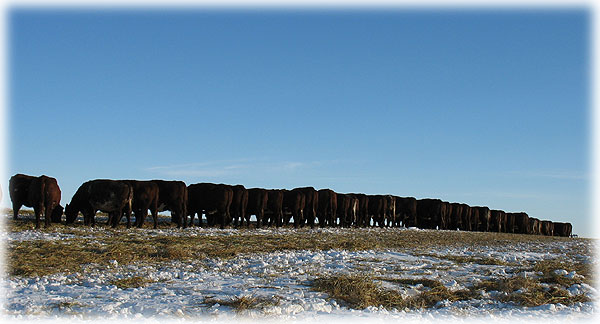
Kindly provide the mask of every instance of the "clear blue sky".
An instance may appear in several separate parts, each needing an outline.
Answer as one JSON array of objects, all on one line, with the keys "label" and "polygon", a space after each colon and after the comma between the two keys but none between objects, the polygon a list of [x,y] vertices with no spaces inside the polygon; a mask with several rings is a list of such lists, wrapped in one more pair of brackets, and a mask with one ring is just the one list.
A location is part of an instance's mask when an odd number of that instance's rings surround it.
[{"label": "clear blue sky", "polygon": [[387,193],[420,198],[431,197],[510,211],[524,211],[534,218],[573,222],[575,233],[592,237],[589,189],[590,182],[589,44],[590,12],[584,9],[504,11],[455,10],[255,11],[119,11],[34,10],[14,9],[9,11],[9,138],[10,146],[9,173],[46,174],[57,178],[63,192],[62,204],[68,203],[79,184],[94,178],[173,179],[194,182],[242,183],[247,187],[288,188],[307,185],[343,192]]}]

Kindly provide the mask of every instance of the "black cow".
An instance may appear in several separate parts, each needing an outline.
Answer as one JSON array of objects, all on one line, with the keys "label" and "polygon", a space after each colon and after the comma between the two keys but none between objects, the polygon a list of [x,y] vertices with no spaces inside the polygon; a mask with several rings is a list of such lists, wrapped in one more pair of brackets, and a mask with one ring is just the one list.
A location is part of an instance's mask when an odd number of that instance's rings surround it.
[{"label": "black cow", "polygon": [[336,215],[333,219],[331,226],[338,226],[338,218],[339,220],[339,224],[342,228],[346,226],[346,221],[350,218],[349,213],[350,213],[351,197],[345,194],[341,193],[336,193],[337,206],[337,210]]},{"label": "black cow", "polygon": [[506,217],[506,213],[504,211],[500,210],[490,210],[490,216],[489,231],[494,232],[505,232],[504,227],[507,225],[503,222]]},{"label": "black cow", "polygon": [[448,216],[448,223],[447,225],[448,229],[454,230],[459,229],[462,227],[462,216],[464,205],[465,204],[455,203],[450,203],[449,205]]},{"label": "black cow", "polygon": [[46,227],[50,226],[51,220],[54,222],[60,222],[60,218],[62,211],[60,206],[61,192],[56,179],[43,175],[39,177],[34,177],[21,174],[15,174],[9,181],[9,192],[13,207],[13,218],[17,219],[19,209],[24,205],[28,207],[33,207],[36,219],[36,228],[40,228],[40,222],[41,214],[44,213],[44,221]]},{"label": "black cow", "polygon": [[199,221],[199,225],[202,226],[202,213],[206,215],[208,226],[214,226],[217,221],[222,229],[231,222],[230,209],[233,197],[233,190],[228,186],[223,184],[205,183],[197,183],[188,186],[188,213],[191,217],[189,223],[192,227],[196,212],[198,215]]},{"label": "black cow", "polygon": [[400,226],[400,224],[405,227],[413,227],[417,226],[417,200],[413,197],[395,197],[395,201],[396,205],[395,209],[396,211],[396,226]]},{"label": "black cow", "polygon": [[180,181],[151,180],[159,186],[158,212],[169,210],[171,213],[171,222],[177,223],[177,227],[181,227],[185,228],[187,224],[186,225],[188,197],[187,187],[185,183]]},{"label": "black cow", "polygon": [[523,212],[518,212],[520,213],[507,213],[507,219],[514,218],[513,229],[513,233],[522,234],[530,234],[531,230],[529,218],[527,214]]},{"label": "black cow", "polygon": [[284,191],[280,189],[268,189],[267,192],[267,202],[265,214],[265,224],[268,217],[269,221],[269,226],[274,226],[279,227],[283,225],[283,207]]},{"label": "black cow", "polygon": [[297,189],[293,189],[291,190],[284,190],[283,193],[284,194],[283,201],[284,225],[288,224],[291,217],[295,218],[294,219],[294,227],[298,228],[297,227],[302,225],[304,221],[304,215],[303,215],[306,202],[305,196],[301,190]]},{"label": "black cow", "polygon": [[506,213],[506,232],[509,233],[515,233],[515,214],[513,213]]},{"label": "black cow", "polygon": [[296,189],[302,192],[305,196],[305,200],[304,217],[308,225],[312,228],[314,228],[315,221],[317,216],[318,204],[318,192],[312,187],[301,187]]},{"label": "black cow", "polygon": [[473,223],[472,230],[477,231],[484,232],[488,232],[490,224],[490,209],[487,207],[475,206],[471,207],[472,211],[472,221]]},{"label": "black cow", "polygon": [[439,199],[433,199],[427,198],[417,200],[418,227],[425,229],[434,229],[438,228],[441,229],[445,228],[446,211],[446,205]]},{"label": "black cow", "polygon": [[369,217],[373,222],[373,226],[383,227],[386,216],[388,209],[387,205],[388,201],[385,196],[381,195],[367,195],[369,202]]},{"label": "black cow", "polygon": [[249,221],[251,215],[255,215],[257,221],[255,226],[259,229],[265,220],[265,214],[267,206],[269,199],[268,193],[266,189],[258,188],[251,188],[247,190],[248,195],[248,199],[246,211],[246,217]]},{"label": "black cow", "polygon": [[135,225],[139,228],[141,228],[148,214],[149,209],[153,218],[153,228],[156,229],[158,225],[158,211],[159,191],[159,187],[157,183],[152,181],[126,180],[123,180],[131,186],[133,190],[132,210],[136,218]]},{"label": "black cow", "polygon": [[133,190],[129,184],[123,181],[101,179],[84,182],[78,189],[72,198],[70,204],[65,205],[66,224],[72,224],[80,211],[84,217],[84,225],[95,226],[95,213],[99,210],[109,214],[109,221],[114,229],[117,226],[124,210],[127,220],[127,227],[130,228],[130,219],[132,208]]},{"label": "black cow", "polygon": [[473,231],[472,224],[473,226],[472,213],[472,209],[469,205],[465,204],[460,204],[461,206],[461,223],[460,230],[465,231]]},{"label": "black cow", "polygon": [[394,226],[395,222],[396,213],[396,209],[395,196],[391,195],[385,195],[384,197],[386,201],[386,207],[384,216],[385,220],[385,226],[392,227]]},{"label": "black cow", "polygon": [[246,211],[248,203],[248,192],[246,188],[242,185],[229,186],[232,189],[233,195],[230,211],[230,213],[233,219],[234,226],[238,227],[238,218],[240,221],[240,226],[243,226],[244,222],[244,218],[246,218],[246,224],[248,228],[250,225],[250,214],[246,214]]},{"label": "black cow", "polygon": [[318,192],[318,215],[320,228],[326,225],[332,225],[337,214],[337,194],[333,190],[327,189],[319,189]]},{"label": "black cow", "polygon": [[352,193],[348,195],[350,195],[358,200],[358,207],[356,215],[356,226],[363,227],[367,226],[370,222],[368,208],[368,199],[367,195],[360,193]]},{"label": "black cow", "polygon": [[570,237],[572,233],[572,225],[569,223],[558,222],[554,222],[554,234],[558,236],[565,237]]}]

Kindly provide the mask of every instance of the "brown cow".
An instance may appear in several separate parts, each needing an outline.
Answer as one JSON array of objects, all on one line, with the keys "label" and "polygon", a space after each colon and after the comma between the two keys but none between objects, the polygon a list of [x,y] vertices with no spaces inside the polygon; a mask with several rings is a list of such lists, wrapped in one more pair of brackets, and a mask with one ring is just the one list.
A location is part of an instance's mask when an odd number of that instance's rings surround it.
[{"label": "brown cow", "polygon": [[148,214],[148,210],[150,210],[153,218],[153,227],[155,230],[158,226],[158,211],[159,189],[158,184],[152,181],[126,180],[123,180],[131,186],[133,190],[132,211],[135,215],[136,219],[135,224],[138,228],[141,228]]},{"label": "brown cow", "polygon": [[246,211],[248,203],[248,192],[246,188],[242,185],[236,185],[234,186],[229,186],[233,192],[233,196],[230,211],[233,221],[234,226],[238,227],[238,218],[240,221],[240,226],[243,226],[245,217],[246,221],[247,228],[250,226],[250,214],[246,214]]},{"label": "brown cow", "polygon": [[552,221],[543,220],[545,221],[541,221],[540,224],[541,234],[547,236],[554,236],[554,225]]},{"label": "brown cow", "polygon": [[158,212],[169,210],[171,213],[171,223],[175,222],[178,227],[186,227],[188,197],[187,187],[185,183],[180,181],[151,180],[159,186]]},{"label": "brown cow", "polygon": [[395,225],[396,209],[395,196],[391,195],[385,195],[384,197],[386,200],[386,208],[384,216],[385,220],[385,226],[389,227],[393,227]]},{"label": "brown cow", "polygon": [[268,189],[267,192],[267,201],[265,215],[265,224],[268,217],[269,221],[269,226],[273,226],[280,227],[283,225],[283,207],[284,191],[280,189]]},{"label": "brown cow", "polygon": [[329,225],[334,226],[334,227],[338,225],[338,218],[340,227],[345,227],[347,221],[350,217],[351,200],[351,196],[347,196],[346,194],[340,193],[336,193],[337,207],[337,211],[336,215],[333,219],[333,223]]},{"label": "brown cow", "polygon": [[246,214],[246,219],[250,220],[251,215],[256,215],[256,227],[259,229],[265,220],[265,214],[267,206],[268,200],[268,193],[266,189],[258,188],[251,188],[247,189],[248,197],[247,207],[245,212]]},{"label": "brown cow", "polygon": [[297,189],[290,190],[284,190],[283,193],[284,194],[283,201],[284,225],[288,224],[291,217],[295,218],[294,219],[294,227],[296,228],[303,225],[304,217],[304,210],[306,202],[305,196],[301,190]]},{"label": "brown cow", "polygon": [[95,226],[95,214],[98,210],[109,213],[109,221],[114,229],[117,226],[124,210],[127,218],[127,227],[130,228],[130,217],[132,209],[133,191],[130,185],[123,181],[101,179],[84,182],[78,189],[72,198],[70,204],[65,205],[66,224],[72,224],[80,211],[84,217],[84,225]]},{"label": "brown cow", "polygon": [[190,184],[187,189],[188,195],[188,213],[191,218],[189,224],[192,227],[196,212],[198,214],[199,222],[199,226],[202,226],[202,213],[206,215],[208,226],[213,226],[218,222],[222,229],[231,222],[230,209],[233,197],[233,190],[228,186],[223,184],[205,183]]},{"label": "brown cow", "polygon": [[358,208],[356,214],[356,226],[361,227],[367,227],[370,222],[368,210],[368,199],[367,195],[360,193],[352,193],[348,195],[350,195],[358,200]]},{"label": "brown cow", "polygon": [[302,188],[295,188],[299,190],[305,195],[305,202],[304,217],[308,225],[312,228],[314,228],[314,226],[317,214],[318,206],[318,192],[312,187],[300,187]]},{"label": "brown cow", "polygon": [[327,189],[319,189],[318,192],[318,210],[319,226],[322,227],[333,224],[335,218],[337,214],[337,194],[333,190]]},{"label": "brown cow", "polygon": [[15,174],[9,181],[9,192],[13,207],[13,218],[17,219],[19,209],[24,205],[28,207],[33,207],[36,219],[36,228],[40,228],[40,219],[42,212],[44,216],[45,227],[50,226],[51,220],[60,222],[61,208],[55,209],[60,206],[61,192],[57,182],[55,178],[50,177],[43,175],[39,177],[34,177],[21,174]]}]

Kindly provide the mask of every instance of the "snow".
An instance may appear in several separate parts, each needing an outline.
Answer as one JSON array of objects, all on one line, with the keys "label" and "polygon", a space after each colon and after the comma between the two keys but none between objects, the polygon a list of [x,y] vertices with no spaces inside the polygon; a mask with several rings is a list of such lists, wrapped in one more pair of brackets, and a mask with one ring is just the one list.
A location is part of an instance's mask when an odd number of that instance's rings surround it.
[{"label": "snow", "polygon": [[[2,304],[3,319],[12,321],[49,320],[65,318],[84,320],[104,319],[135,320],[143,319],[150,322],[199,320],[224,321],[255,320],[307,322],[328,320],[358,322],[363,318],[377,323],[392,320],[407,322],[437,321],[486,322],[543,321],[547,322],[588,321],[596,316],[596,302],[578,303],[573,305],[551,304],[528,308],[500,302],[494,297],[502,293],[495,291],[482,291],[479,298],[466,301],[442,301],[430,309],[407,311],[370,307],[360,310],[351,309],[310,288],[310,282],[317,276],[337,275],[355,273],[368,273],[374,277],[426,279],[438,280],[449,290],[464,289],[484,280],[506,278],[515,275],[534,277],[539,275],[532,271],[517,271],[515,265],[558,257],[555,253],[544,251],[562,251],[564,258],[577,258],[586,262],[596,262],[590,256],[572,255],[571,250],[583,243],[580,239],[543,244],[535,243],[518,243],[500,247],[474,246],[468,249],[438,247],[417,255],[406,251],[354,251],[338,250],[316,251],[284,251],[260,254],[246,254],[227,259],[210,258],[185,262],[175,261],[159,264],[120,264],[114,259],[106,265],[89,264],[79,272],[67,274],[62,273],[33,278],[5,277],[0,280],[6,296]],[[283,234],[292,233],[294,229],[267,229],[247,231],[192,228],[184,231],[173,229],[143,229],[146,235],[266,235],[275,232]],[[6,243],[39,240],[56,240],[67,239],[75,235],[58,231],[50,233],[33,230],[1,234],[1,239]],[[261,297],[279,302],[239,313],[218,302],[244,296]],[[508,265],[460,263],[444,258],[449,255],[499,259]],[[405,296],[413,296],[429,288],[422,285],[403,286],[382,279],[381,283],[385,288],[395,289]],[[150,283],[138,288],[120,289],[112,282],[133,276],[148,279]],[[595,300],[597,293],[595,288],[585,284],[574,284],[566,289],[572,295],[585,294]],[[559,269],[554,273],[575,279],[580,274]],[[85,230],[86,235],[111,235],[104,231],[90,228]],[[344,229],[317,229],[334,233]]]}]

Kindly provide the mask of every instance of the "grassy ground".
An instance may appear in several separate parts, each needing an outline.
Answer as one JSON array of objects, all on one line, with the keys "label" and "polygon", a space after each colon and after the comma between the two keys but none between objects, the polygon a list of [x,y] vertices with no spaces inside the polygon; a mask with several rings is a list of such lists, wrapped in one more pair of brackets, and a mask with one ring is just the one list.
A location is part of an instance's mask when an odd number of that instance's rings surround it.
[{"label": "grassy ground", "polygon": [[[513,246],[523,243],[534,243],[544,252],[548,243],[574,240],[587,241],[578,239],[513,234],[446,231],[412,231],[372,229],[366,230],[323,231],[306,229],[259,232],[253,229],[241,229],[234,235],[189,235],[190,229],[176,229],[170,225],[167,218],[162,218],[159,227],[160,231],[151,231],[151,221],[146,222],[144,229],[133,228],[128,230],[122,225],[116,230],[100,224],[93,232],[79,223],[69,226],[58,224],[39,230],[48,233],[72,234],[73,238],[58,240],[44,240],[13,242],[6,245],[6,271],[10,276],[25,277],[42,276],[62,272],[69,273],[81,271],[85,265],[93,263],[103,265],[116,260],[119,264],[142,263],[157,264],[171,261],[210,258],[228,258],[247,253],[266,253],[279,251],[344,249],[353,251],[374,250],[392,250],[409,253],[413,255],[431,256],[431,248],[448,247],[466,251],[479,246],[498,247]],[[556,302],[567,304],[589,300],[584,296],[570,296],[563,288],[575,283],[593,284],[593,270],[591,265],[581,262],[552,259],[531,264],[520,264],[520,271],[534,271],[543,275],[535,279],[516,277],[484,282],[464,290],[450,291],[439,282],[429,279],[405,279],[379,278],[361,275],[348,275],[333,277],[316,277],[312,282],[312,288],[321,291],[353,308],[363,308],[367,306],[381,306],[400,309],[434,307],[439,301],[446,300],[454,301],[473,298],[482,292],[499,291],[503,301],[525,306],[533,306]],[[228,303],[235,309],[260,308],[277,302],[250,296],[243,296],[228,300],[208,301],[224,305]],[[508,265],[505,261],[489,257],[472,257],[461,255],[434,255],[458,264],[474,263],[492,265]],[[429,288],[416,296],[404,298],[396,291],[382,288],[382,280],[408,286],[420,284]],[[8,216],[4,231],[15,232],[32,230],[34,226],[33,217],[26,215],[17,221]],[[140,287],[148,283],[146,279],[134,276],[112,283],[121,288]],[[575,270],[581,277],[569,278],[554,274],[555,269]],[[588,244],[582,244],[578,251],[573,251],[574,255],[592,255]]]}]

